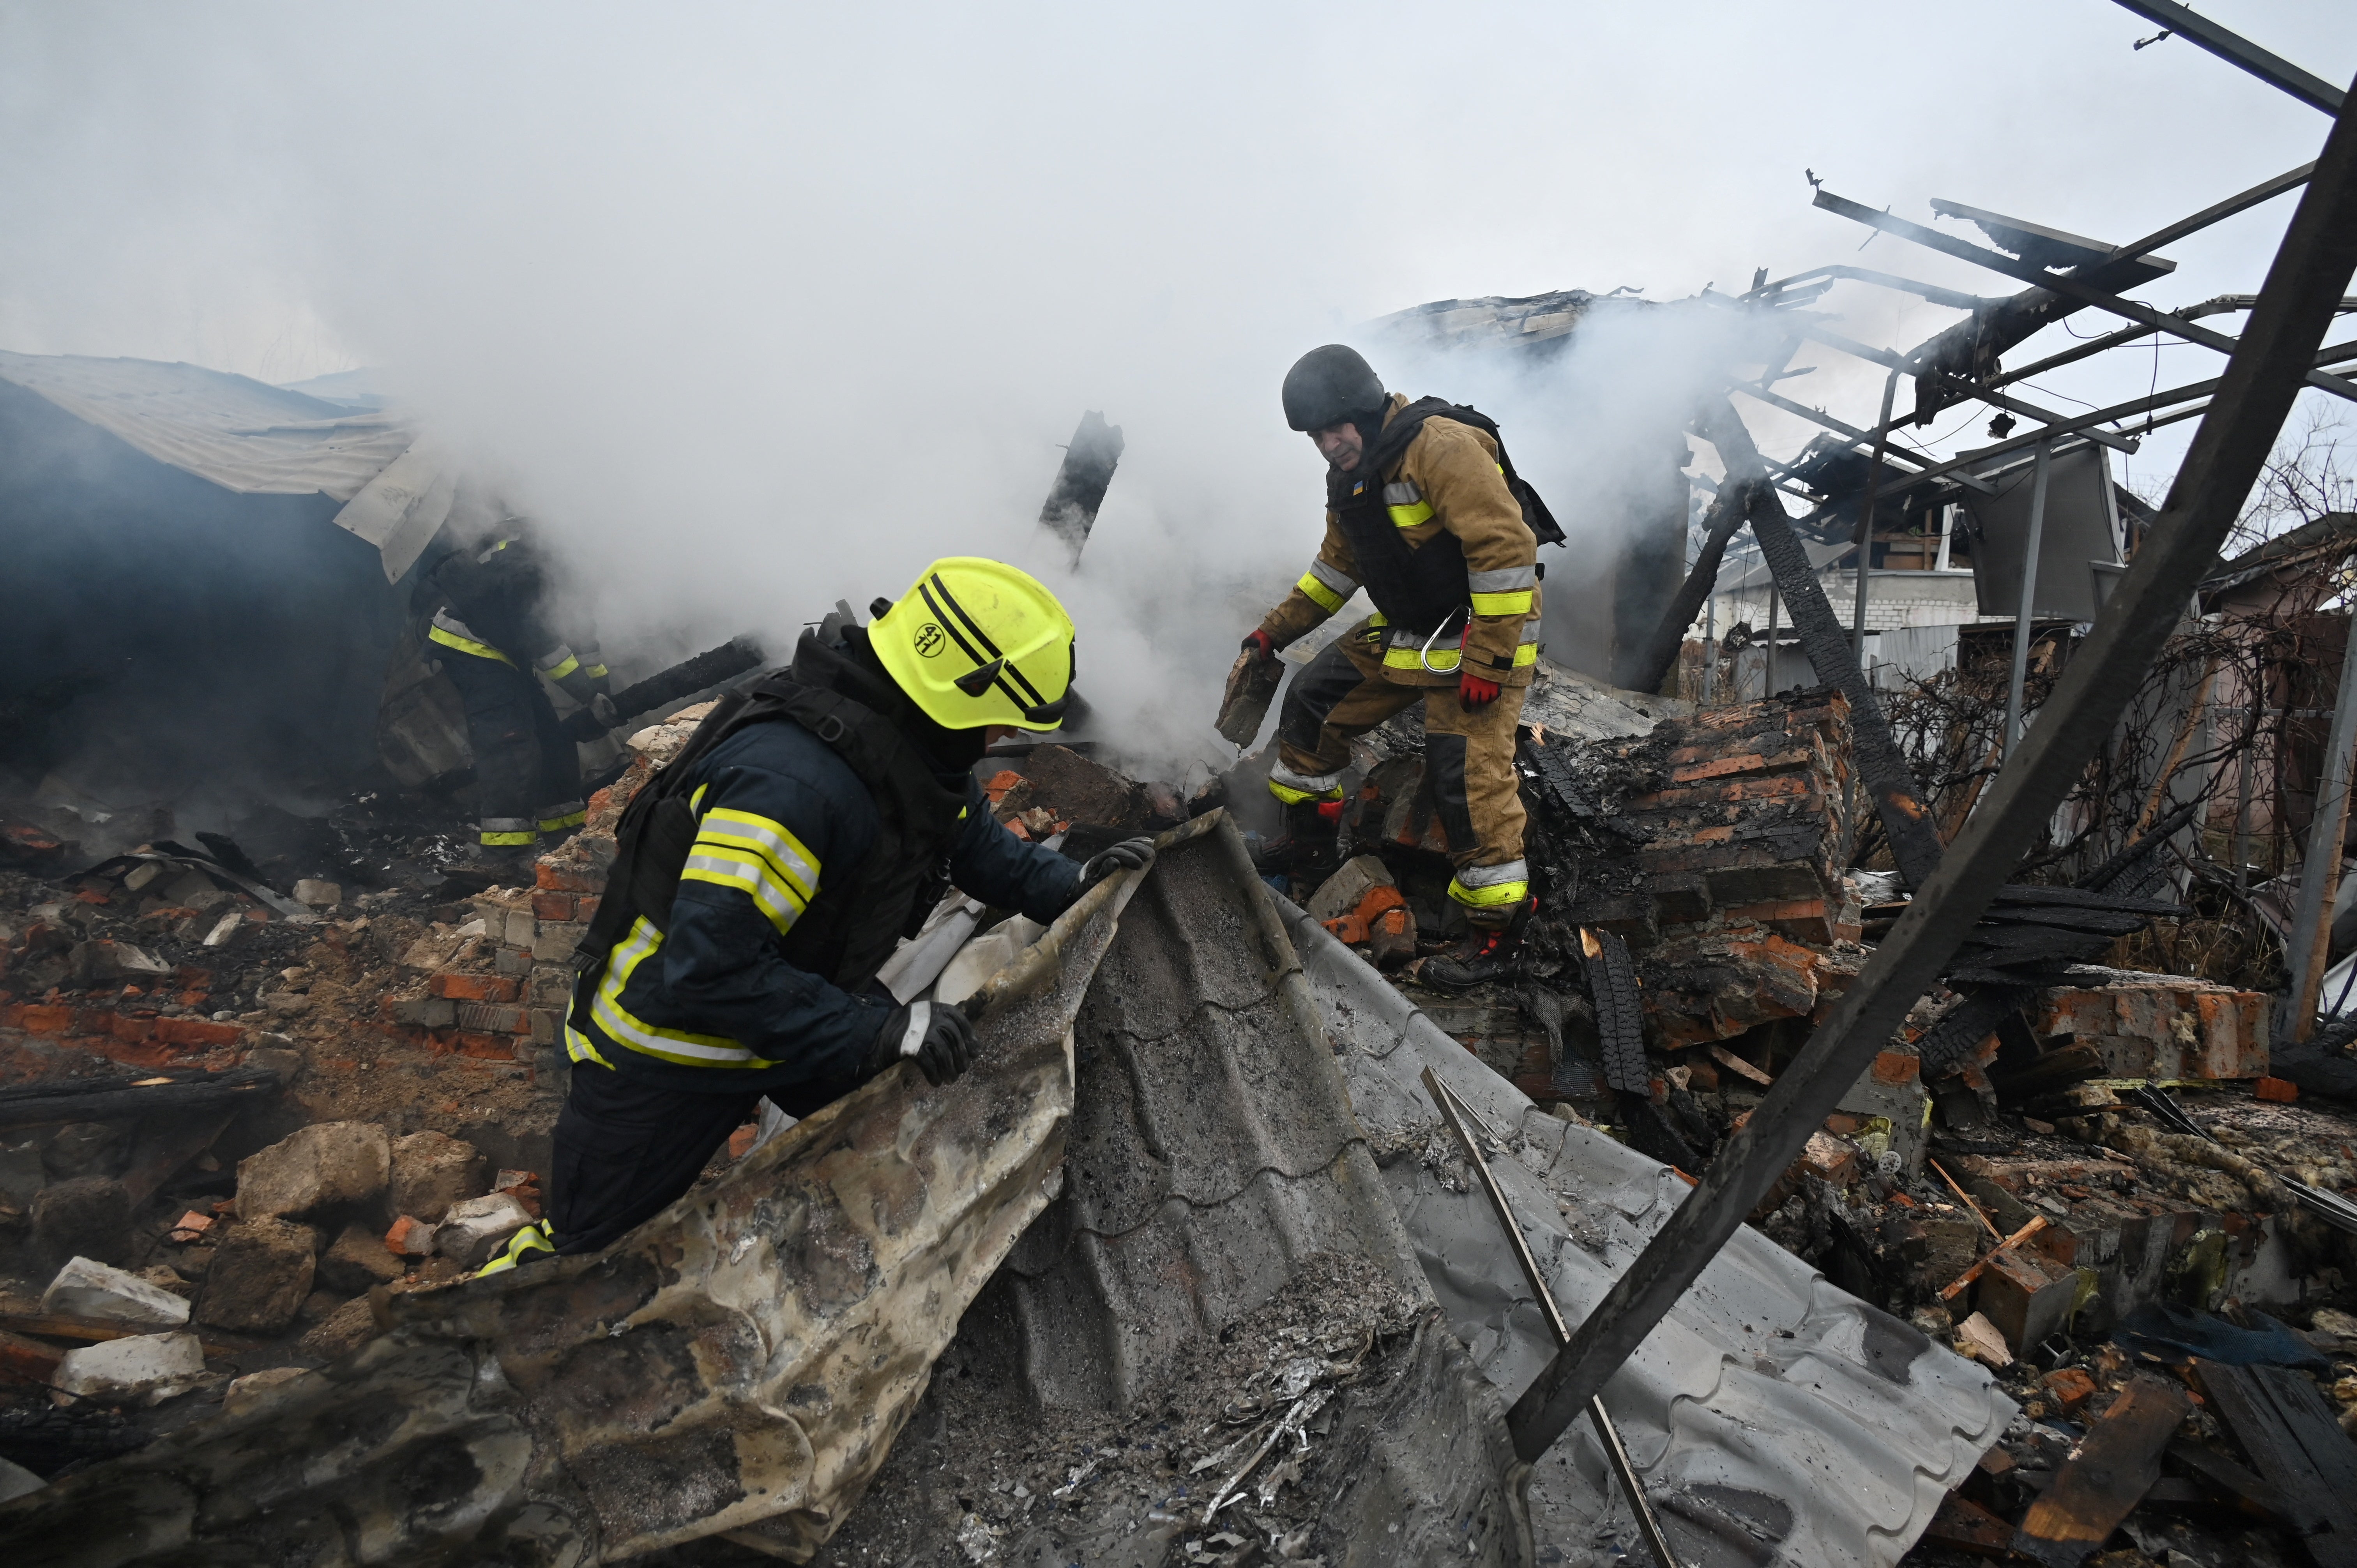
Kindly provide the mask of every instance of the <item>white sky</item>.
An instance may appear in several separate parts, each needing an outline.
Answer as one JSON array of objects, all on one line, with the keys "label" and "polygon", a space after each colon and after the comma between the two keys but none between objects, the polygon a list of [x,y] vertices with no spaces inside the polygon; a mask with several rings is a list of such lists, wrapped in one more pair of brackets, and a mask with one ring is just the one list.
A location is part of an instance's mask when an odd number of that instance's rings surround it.
[{"label": "white sky", "polygon": [[[1810,209],[1805,166],[1841,194],[1922,220],[1938,195],[2117,243],[2316,156],[2325,117],[2179,39],[2132,50],[2154,27],[2104,0],[1622,5],[1049,6],[61,5],[0,2],[0,348],[189,360],[279,381],[365,363],[507,468],[517,491],[637,595],[624,619],[792,625],[836,597],[896,593],[932,553],[1022,553],[1058,452],[1082,408],[1103,408],[1130,442],[1076,598],[1085,650],[1219,668],[1255,604],[1279,594],[1314,546],[1317,460],[1279,418],[1275,382],[1295,356],[1380,314],[1433,298],[1637,284],[1658,300],[1844,260],[1996,295],[2014,285],[1911,246]],[[2208,13],[2337,84],[2357,73],[2357,6],[2341,0],[2212,0]],[[2180,269],[2140,294],[2164,307],[2256,287],[2292,205],[2289,197],[2169,249]],[[1846,285],[1827,300],[1852,337],[1909,346],[1955,317],[1902,296]],[[1813,349],[1787,392],[1867,424],[1880,374]],[[2156,369],[2149,351],[2054,377],[2036,395],[2065,407],[2141,392]],[[2183,346],[2160,351],[2162,386],[2215,373],[2217,356]],[[1767,446],[1789,453],[1807,432],[1749,406]],[[2176,443],[2157,438],[2128,475],[2143,485],[2173,463]],[[2064,341],[2053,332],[2008,357],[2018,364]]]}]

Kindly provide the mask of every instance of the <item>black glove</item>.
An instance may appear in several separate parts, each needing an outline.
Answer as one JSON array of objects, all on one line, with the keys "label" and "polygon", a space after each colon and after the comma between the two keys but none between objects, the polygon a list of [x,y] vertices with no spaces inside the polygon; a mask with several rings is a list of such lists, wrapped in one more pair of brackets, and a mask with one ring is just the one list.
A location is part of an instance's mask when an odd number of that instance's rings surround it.
[{"label": "black glove", "polygon": [[1151,865],[1156,854],[1154,840],[1146,835],[1118,842],[1083,863],[1081,887],[1082,892],[1118,871],[1142,869]]},{"label": "black glove", "polygon": [[970,1067],[976,1041],[973,1026],[958,1005],[920,1000],[897,1008],[889,1015],[870,1052],[866,1076],[873,1078],[903,1058],[913,1058],[930,1084],[938,1088],[954,1080]]},{"label": "black glove", "polygon": [[620,723],[621,717],[608,695],[596,692],[585,705],[569,715],[560,724],[560,728],[568,739],[580,743],[597,740]]}]

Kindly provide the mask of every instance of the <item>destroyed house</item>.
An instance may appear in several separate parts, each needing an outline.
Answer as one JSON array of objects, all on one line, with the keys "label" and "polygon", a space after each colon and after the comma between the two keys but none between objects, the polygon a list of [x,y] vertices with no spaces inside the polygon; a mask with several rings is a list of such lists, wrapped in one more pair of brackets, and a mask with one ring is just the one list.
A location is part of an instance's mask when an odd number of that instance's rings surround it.
[{"label": "destroyed house", "polygon": [[452,483],[400,418],[185,364],[0,352],[0,544],[11,564],[0,580],[0,761],[26,793],[57,773],[70,793],[137,799],[176,781],[228,778],[269,790],[338,786],[373,759],[378,697],[406,605],[406,575],[451,503]]}]

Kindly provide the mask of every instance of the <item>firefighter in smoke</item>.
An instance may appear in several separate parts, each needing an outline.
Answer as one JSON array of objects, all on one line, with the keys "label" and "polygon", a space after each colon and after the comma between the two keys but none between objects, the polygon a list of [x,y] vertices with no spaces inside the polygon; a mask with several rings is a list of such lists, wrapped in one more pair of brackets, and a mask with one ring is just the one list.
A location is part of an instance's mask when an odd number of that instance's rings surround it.
[{"label": "firefighter in smoke", "polygon": [[522,518],[509,517],[479,543],[449,549],[421,575],[419,594],[430,617],[425,636],[442,671],[457,688],[464,709],[477,779],[479,859],[494,871],[520,875],[544,846],[570,834],[586,820],[578,754],[541,682],[551,683],[608,726],[616,720],[608,694],[608,672],[586,618],[565,605],[554,592],[549,561]]},{"label": "firefighter in smoke", "polygon": [[801,637],[791,665],[722,702],[670,765],[635,796],[618,832],[618,854],[587,936],[566,1030],[572,1082],[556,1126],[547,1219],[520,1233],[486,1271],[605,1247],[681,1197],[720,1144],[767,1100],[802,1118],[907,1058],[937,1088],[965,1070],[975,1035],[955,1004],[899,1003],[874,982],[881,965],[952,886],[990,905],[1050,921],[1097,880],[1152,861],[1151,839],[1125,840],[1082,865],[1014,835],[994,819],[973,772],[987,745],[1017,730],[1054,730],[1073,700],[1074,631],[1060,603],[1028,575],[994,560],[941,559],[866,628],[834,615]]},{"label": "firefighter in smoke", "polygon": [[1455,869],[1447,891],[1472,929],[1466,943],[1423,966],[1426,983],[1461,988],[1504,973],[1535,906],[1523,854],[1524,816],[1513,761],[1516,727],[1541,636],[1537,544],[1563,538],[1541,500],[1516,477],[1491,421],[1469,408],[1388,393],[1364,358],[1347,347],[1329,344],[1303,356],[1284,379],[1283,405],[1290,428],[1307,433],[1329,463],[1325,538],[1307,574],[1244,640],[1246,658],[1266,660],[1324,621],[1363,585],[1376,609],[1296,673],[1281,706],[1269,790],[1285,805],[1286,827],[1265,863],[1311,887],[1336,867],[1350,739],[1422,701],[1432,792]]}]

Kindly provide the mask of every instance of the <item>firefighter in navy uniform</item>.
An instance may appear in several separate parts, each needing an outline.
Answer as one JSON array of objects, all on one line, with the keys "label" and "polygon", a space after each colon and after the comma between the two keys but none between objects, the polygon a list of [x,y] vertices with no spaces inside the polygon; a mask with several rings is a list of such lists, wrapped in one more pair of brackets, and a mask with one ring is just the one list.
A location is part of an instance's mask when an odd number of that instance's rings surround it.
[{"label": "firefighter in navy uniform", "polygon": [[1151,862],[1151,839],[1126,840],[1082,865],[1015,836],[994,819],[972,770],[993,738],[1057,727],[1073,693],[1073,626],[1054,596],[1025,573],[994,560],[942,559],[866,629],[834,617],[801,638],[791,665],[722,702],[673,763],[634,797],[619,830],[617,857],[588,936],[565,1037],[575,1069],[556,1128],[547,1219],[520,1234],[489,1268],[605,1247],[685,1193],[715,1149],[767,1099],[799,1118],[908,1058],[937,1087],[967,1067],[974,1033],[955,1004],[899,1004],[874,983],[877,969],[952,885],[989,905],[1051,921],[1097,879]]},{"label": "firefighter in navy uniform", "polygon": [[1307,433],[1329,461],[1326,529],[1319,551],[1290,595],[1244,640],[1245,650],[1265,659],[1329,618],[1363,585],[1377,612],[1326,648],[1291,680],[1281,708],[1269,789],[1286,807],[1286,827],[1264,864],[1312,886],[1335,868],[1349,740],[1419,702],[1424,705],[1426,772],[1455,871],[1447,891],[1473,930],[1457,952],[1427,961],[1420,978],[1444,988],[1460,988],[1506,973],[1534,905],[1523,854],[1524,813],[1513,763],[1516,726],[1540,646],[1539,542],[1563,540],[1543,501],[1516,475],[1491,420],[1469,408],[1388,393],[1364,358],[1343,345],[1327,345],[1301,358],[1285,378],[1282,401],[1290,428]]},{"label": "firefighter in navy uniform", "polygon": [[614,722],[606,666],[585,618],[562,607],[553,588],[547,560],[520,519],[510,519],[480,543],[450,550],[421,576],[420,594],[431,607],[425,639],[463,702],[476,775],[479,846],[483,864],[502,872],[525,868],[541,849],[579,828],[585,816],[578,754],[541,683],[545,679],[606,725]]}]

